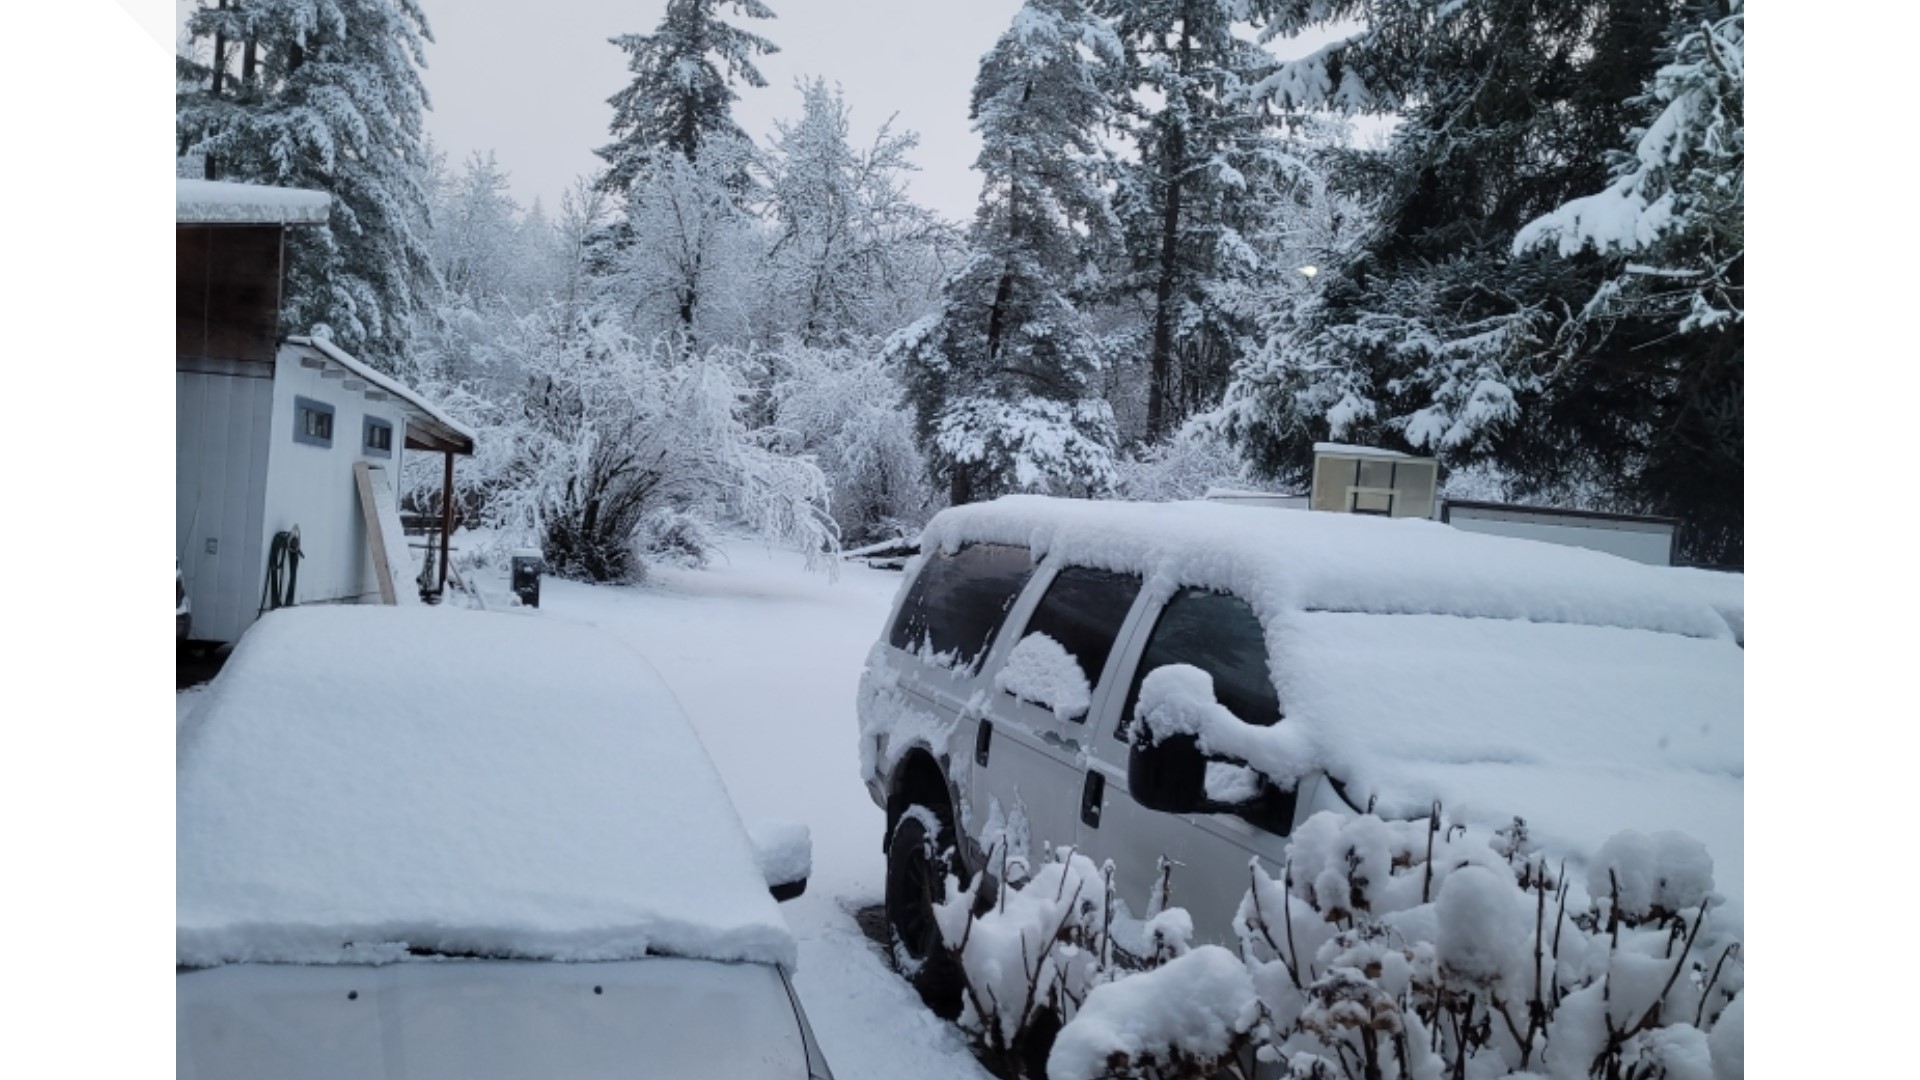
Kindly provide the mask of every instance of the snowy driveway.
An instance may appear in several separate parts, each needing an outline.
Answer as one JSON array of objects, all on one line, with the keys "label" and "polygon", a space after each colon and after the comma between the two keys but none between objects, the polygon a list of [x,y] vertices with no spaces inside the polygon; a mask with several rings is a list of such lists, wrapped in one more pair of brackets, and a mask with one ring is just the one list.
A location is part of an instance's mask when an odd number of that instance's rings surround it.
[{"label": "snowy driveway", "polygon": [[838,582],[804,570],[799,555],[737,541],[706,571],[656,569],[647,585],[634,588],[596,587],[546,578],[538,617],[586,622],[626,641],[650,659],[698,728],[746,824],[772,818],[805,822],[813,834],[813,868],[806,895],[781,906],[800,945],[796,987],[837,1080],[985,1078],[956,1028],[929,1014],[908,985],[883,963],[848,912],[880,901],[885,876],[879,841],[885,822],[858,777],[854,704],[857,678],[902,577],[856,564],[844,565]]}]

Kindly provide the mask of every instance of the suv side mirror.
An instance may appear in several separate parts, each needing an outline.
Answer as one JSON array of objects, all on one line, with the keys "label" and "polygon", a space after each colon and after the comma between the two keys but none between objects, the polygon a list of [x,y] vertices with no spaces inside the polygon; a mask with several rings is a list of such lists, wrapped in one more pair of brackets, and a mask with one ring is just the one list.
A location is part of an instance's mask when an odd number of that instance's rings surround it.
[{"label": "suv side mirror", "polygon": [[758,865],[775,901],[783,902],[803,895],[811,869],[811,841],[809,828],[803,824],[770,821],[756,824],[748,830]]},{"label": "suv side mirror", "polygon": [[1202,752],[1197,732],[1208,723],[1242,724],[1214,696],[1212,679],[1204,670],[1177,663],[1153,670],[1144,681],[1139,709],[1169,710],[1159,721],[1168,727],[1157,740],[1147,715],[1138,716],[1133,726],[1128,765],[1128,783],[1130,796],[1145,808],[1171,813],[1237,813],[1262,806],[1277,789],[1266,776],[1237,758]]},{"label": "suv side mirror", "polygon": [[1201,813],[1207,802],[1205,791],[1206,759],[1198,747],[1197,736],[1190,734],[1172,735],[1155,745],[1142,725],[1136,725],[1128,762],[1128,786],[1131,797],[1145,808],[1170,813]]}]

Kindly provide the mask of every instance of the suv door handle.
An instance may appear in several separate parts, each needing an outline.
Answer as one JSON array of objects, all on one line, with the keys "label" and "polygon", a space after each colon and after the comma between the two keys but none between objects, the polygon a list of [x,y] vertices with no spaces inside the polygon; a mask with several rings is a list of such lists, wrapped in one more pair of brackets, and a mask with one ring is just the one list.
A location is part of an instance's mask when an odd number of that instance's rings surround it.
[{"label": "suv door handle", "polygon": [[988,766],[993,730],[991,720],[981,719],[978,724],[974,754],[976,764],[982,767]]},{"label": "suv door handle", "polygon": [[1042,741],[1071,753],[1078,754],[1081,745],[1075,739],[1062,737],[1051,731],[1043,731],[1040,735]]},{"label": "suv door handle", "polygon": [[1092,828],[1098,828],[1100,824],[1104,787],[1104,774],[1089,767],[1084,783],[1080,813],[1081,821]]}]

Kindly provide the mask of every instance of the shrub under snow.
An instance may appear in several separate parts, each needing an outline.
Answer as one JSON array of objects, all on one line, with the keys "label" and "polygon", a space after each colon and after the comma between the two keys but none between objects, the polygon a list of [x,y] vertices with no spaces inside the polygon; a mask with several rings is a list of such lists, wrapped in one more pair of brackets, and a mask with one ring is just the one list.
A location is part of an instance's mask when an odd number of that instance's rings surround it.
[{"label": "shrub under snow", "polygon": [[1488,840],[1444,823],[1437,806],[1426,821],[1388,821],[1375,816],[1316,815],[1294,833],[1290,861],[1277,881],[1255,862],[1235,924],[1241,938],[1240,958],[1213,946],[1185,951],[1148,973],[1128,975],[1123,962],[1103,966],[1060,1030],[1045,1069],[1051,1080],[1275,1075],[1316,1080],[1535,1078],[1542,1080],[1732,1080],[1743,1074],[1740,945],[1713,927],[1712,864],[1699,844],[1676,834],[1615,836],[1592,863],[1585,892],[1534,850],[1521,821]]}]

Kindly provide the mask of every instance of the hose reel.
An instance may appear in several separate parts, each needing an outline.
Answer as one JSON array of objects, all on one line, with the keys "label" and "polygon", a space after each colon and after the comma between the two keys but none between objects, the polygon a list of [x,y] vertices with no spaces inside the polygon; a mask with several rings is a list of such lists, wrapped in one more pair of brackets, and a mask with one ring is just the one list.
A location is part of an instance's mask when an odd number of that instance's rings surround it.
[{"label": "hose reel", "polygon": [[297,524],[290,529],[276,533],[270,545],[266,577],[259,614],[294,604],[297,585],[297,567],[302,555],[299,529]]}]

